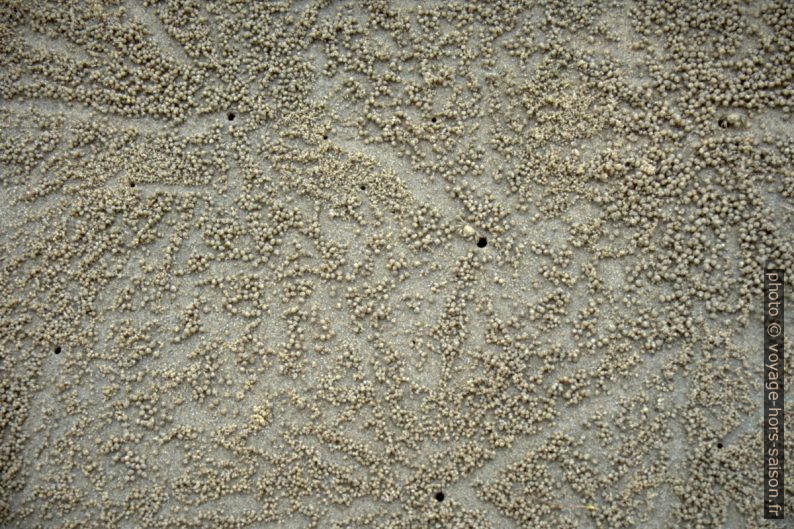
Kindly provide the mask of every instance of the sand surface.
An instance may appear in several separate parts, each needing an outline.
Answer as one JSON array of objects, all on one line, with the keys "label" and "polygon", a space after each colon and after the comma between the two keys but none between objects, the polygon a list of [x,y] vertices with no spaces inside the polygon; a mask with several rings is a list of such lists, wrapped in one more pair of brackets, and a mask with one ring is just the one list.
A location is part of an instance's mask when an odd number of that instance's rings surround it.
[{"label": "sand surface", "polygon": [[[524,1],[282,1],[272,2],[0,0],[0,526],[12,528],[474,528],[754,528],[787,526],[762,519],[762,276],[765,265],[794,271],[794,2]],[[790,485],[785,508],[794,512]]]}]

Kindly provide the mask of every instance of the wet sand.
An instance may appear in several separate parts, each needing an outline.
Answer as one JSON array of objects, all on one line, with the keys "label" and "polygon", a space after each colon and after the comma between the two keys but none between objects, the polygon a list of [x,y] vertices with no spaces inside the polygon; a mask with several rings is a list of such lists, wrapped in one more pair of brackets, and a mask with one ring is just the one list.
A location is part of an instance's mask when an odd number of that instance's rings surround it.
[{"label": "wet sand", "polygon": [[791,2],[252,2],[54,2],[2,0],[0,15],[0,526],[26,528],[634,528],[780,528],[762,517],[762,274],[765,266],[792,269],[794,214],[794,34]]}]

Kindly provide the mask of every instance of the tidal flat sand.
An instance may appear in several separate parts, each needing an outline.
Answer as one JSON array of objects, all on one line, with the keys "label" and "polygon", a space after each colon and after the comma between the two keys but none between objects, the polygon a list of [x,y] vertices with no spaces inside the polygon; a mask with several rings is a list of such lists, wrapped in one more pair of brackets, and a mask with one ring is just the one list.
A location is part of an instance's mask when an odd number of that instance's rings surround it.
[{"label": "tidal flat sand", "polygon": [[[168,528],[468,529],[781,528],[762,518],[762,289],[764,267],[794,269],[794,2],[788,1],[215,1],[0,1],[0,528]],[[788,484],[786,509],[794,514],[794,489]]]}]

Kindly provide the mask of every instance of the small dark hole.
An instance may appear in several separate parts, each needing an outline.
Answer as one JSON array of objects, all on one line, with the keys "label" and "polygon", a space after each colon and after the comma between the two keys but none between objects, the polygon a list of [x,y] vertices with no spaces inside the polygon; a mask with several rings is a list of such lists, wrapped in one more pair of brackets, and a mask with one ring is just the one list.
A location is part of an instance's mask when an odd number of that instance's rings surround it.
[{"label": "small dark hole", "polygon": [[130,182],[129,185],[131,188],[135,188],[136,186],[135,182]]},{"label": "small dark hole", "polygon": [[718,441],[717,446],[719,449],[723,448],[723,445],[720,441],[719,443]]},{"label": "small dark hole", "polygon": [[477,247],[482,248],[486,247],[487,245],[487,239],[484,237],[480,237],[477,242]]},{"label": "small dark hole", "polygon": [[436,123],[437,122],[437,118],[436,117],[432,117],[431,120],[432,123]]},{"label": "small dark hole", "polygon": [[440,502],[444,500],[445,496],[443,492],[440,491],[435,494],[435,499]]},{"label": "small dark hole", "polygon": [[323,135],[323,139],[326,140],[328,140],[328,135]]},{"label": "small dark hole", "polygon": [[360,185],[359,188],[361,191],[365,191],[366,190],[366,186],[364,185]]},{"label": "small dark hole", "polygon": [[54,350],[54,352],[56,355],[61,353],[61,348],[60,346],[56,346]]},{"label": "small dark hole", "polygon": [[233,113],[229,113],[227,116],[227,117],[229,121],[233,121],[235,118],[235,114]]},{"label": "small dark hole", "polygon": [[719,128],[720,127],[724,129],[729,127],[729,122],[724,118],[720,118],[718,121]]}]

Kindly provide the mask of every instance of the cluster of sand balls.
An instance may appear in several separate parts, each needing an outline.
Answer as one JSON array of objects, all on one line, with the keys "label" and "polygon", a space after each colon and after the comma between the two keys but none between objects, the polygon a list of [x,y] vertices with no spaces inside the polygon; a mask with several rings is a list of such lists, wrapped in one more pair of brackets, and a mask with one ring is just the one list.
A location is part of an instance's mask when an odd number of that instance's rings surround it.
[{"label": "cluster of sand balls", "polygon": [[773,527],[762,518],[760,299],[764,265],[794,270],[794,25],[794,4],[785,0],[750,2],[481,1],[419,2],[361,1],[203,2],[196,0],[78,2],[2,0],[0,8],[0,521],[2,527],[122,528],[126,527],[489,528]]}]

